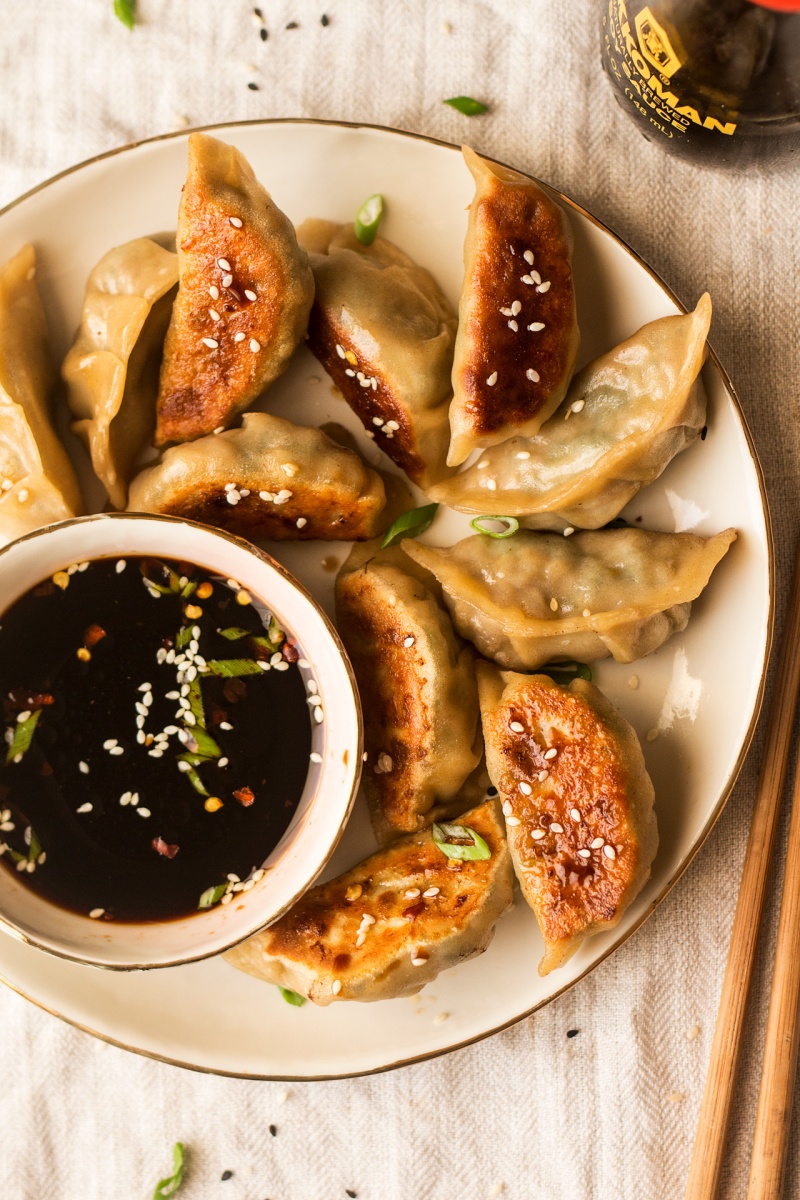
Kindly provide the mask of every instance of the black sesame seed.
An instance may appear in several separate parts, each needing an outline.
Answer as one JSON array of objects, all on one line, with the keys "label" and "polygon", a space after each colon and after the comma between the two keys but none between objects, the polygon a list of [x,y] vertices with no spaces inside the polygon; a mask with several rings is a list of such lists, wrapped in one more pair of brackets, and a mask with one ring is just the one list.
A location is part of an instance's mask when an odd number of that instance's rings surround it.
[{"label": "black sesame seed", "polygon": [[572,1038],[576,1037],[579,1033],[579,1029],[572,1029],[567,1031],[566,1038]]},{"label": "black sesame seed", "polygon": [[268,38],[268,32],[266,28],[262,27],[260,30],[260,36],[261,40],[265,42]]},{"label": "black sesame seed", "polygon": [[323,27],[327,27],[330,23],[330,19],[327,14],[323,14],[321,18],[320,22]]},{"label": "black sesame seed", "polygon": [[487,793],[490,797],[498,795],[498,790],[495,786],[491,786],[487,789]]},{"label": "black sesame seed", "polygon": [[249,82],[247,85],[248,89],[252,91],[259,91],[259,85],[254,82]]},{"label": "black sesame seed", "polygon": [[254,7],[253,11],[254,15],[260,19],[263,19],[263,13],[260,7]]},{"label": "black sesame seed", "polygon": [[708,427],[706,424],[702,429],[700,434],[701,440],[705,440],[708,432]]},{"label": "black sesame seed", "polygon": [[233,1170],[224,1170],[221,1176],[221,1181],[227,1181],[233,1177]]},{"label": "black sesame seed", "polygon": [[285,26],[286,30],[291,30],[295,29],[299,27],[299,23],[292,21]]},{"label": "black sesame seed", "polygon": [[277,1134],[277,1127],[272,1123],[269,1127],[269,1132],[271,1136],[275,1137]]},{"label": "black sesame seed", "polygon": [[354,1190],[350,1189],[346,1189],[346,1195],[352,1200],[356,1200],[358,1194]]}]

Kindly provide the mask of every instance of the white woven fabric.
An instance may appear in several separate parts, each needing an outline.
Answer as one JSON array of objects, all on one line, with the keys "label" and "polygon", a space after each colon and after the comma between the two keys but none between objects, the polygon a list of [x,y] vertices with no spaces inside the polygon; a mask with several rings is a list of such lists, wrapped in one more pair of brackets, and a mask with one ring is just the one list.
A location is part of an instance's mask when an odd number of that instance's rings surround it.
[{"label": "white woven fabric", "polygon": [[[129,1200],[150,1195],[179,1137],[192,1148],[192,1172],[180,1195],[188,1200],[332,1200],[351,1188],[363,1200],[477,1200],[498,1194],[510,1200],[671,1200],[682,1195],[711,1040],[755,784],[760,739],[724,815],[690,871],[641,932],[573,991],[516,1028],[447,1058],[366,1080],[290,1086],[241,1082],[191,1074],[106,1047],[7,992],[0,993],[0,1036],[3,1070],[0,1190],[10,1200]],[[268,116],[308,116],[383,123],[458,141],[467,121],[440,102],[462,92],[490,101],[493,113],[468,125],[477,147],[535,172],[577,199],[631,243],[690,302],[708,287],[716,303],[712,340],[740,390],[761,452],[771,492],[779,553],[780,599],[785,600],[800,473],[797,390],[800,367],[797,174],[717,176],[669,160],[644,141],[618,110],[598,67],[598,0],[261,0],[270,37],[262,43],[246,0],[140,0],[141,25],[131,35],[112,16],[112,0],[28,0],[4,5],[0,34],[0,204],[87,155],[178,126]],[[763,947],[723,1193],[729,1200],[745,1194],[769,971]],[[796,1138],[786,1196],[800,1196],[800,1139]]]}]

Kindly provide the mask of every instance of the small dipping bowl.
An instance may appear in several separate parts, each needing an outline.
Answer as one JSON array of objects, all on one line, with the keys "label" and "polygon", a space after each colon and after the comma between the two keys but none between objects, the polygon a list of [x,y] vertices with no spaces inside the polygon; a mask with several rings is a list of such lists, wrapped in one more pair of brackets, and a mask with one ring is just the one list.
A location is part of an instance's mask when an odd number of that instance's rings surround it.
[{"label": "small dipping bowl", "polygon": [[312,748],[322,762],[311,762],[302,795],[289,825],[275,849],[262,864],[266,873],[251,890],[236,893],[232,902],[176,919],[139,923],[99,921],[62,908],[33,891],[12,871],[0,867],[0,930],[54,954],[89,965],[121,970],[175,966],[219,954],[280,917],[309,887],[327,863],[347,823],[360,781],[363,746],[362,713],[353,673],[336,631],[318,604],[280,564],[244,540],[186,520],[149,514],[121,513],[80,517],[27,535],[0,549],[0,608],[3,612],[34,586],[70,564],[97,559],[148,556],[189,561],[217,575],[233,579],[268,608],[296,640],[302,656],[312,665],[301,673],[316,681],[325,716],[323,723],[312,722]]}]

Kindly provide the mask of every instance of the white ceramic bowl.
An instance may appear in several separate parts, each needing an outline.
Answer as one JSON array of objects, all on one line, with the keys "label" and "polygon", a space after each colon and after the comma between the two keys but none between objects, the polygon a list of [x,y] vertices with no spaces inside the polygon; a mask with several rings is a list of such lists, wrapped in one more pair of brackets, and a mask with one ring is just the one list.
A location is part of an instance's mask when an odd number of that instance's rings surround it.
[{"label": "white ceramic bowl", "polygon": [[7,608],[27,590],[57,570],[86,559],[148,555],[185,559],[236,581],[262,601],[297,638],[299,649],[312,666],[302,673],[317,681],[326,719],[313,727],[312,748],[323,758],[320,764],[311,763],[303,794],[288,829],[263,866],[268,868],[256,886],[230,903],[177,920],[143,924],[102,922],[62,909],[30,890],[14,872],[0,868],[0,924],[16,937],[61,956],[98,967],[132,969],[171,966],[218,954],[279,917],[310,885],[329,859],[347,822],[360,780],[363,744],[360,702],[351,668],[335,630],[319,606],[284,568],[246,541],[188,521],[148,514],[102,514],[71,520],[28,535],[0,549],[0,593]]}]

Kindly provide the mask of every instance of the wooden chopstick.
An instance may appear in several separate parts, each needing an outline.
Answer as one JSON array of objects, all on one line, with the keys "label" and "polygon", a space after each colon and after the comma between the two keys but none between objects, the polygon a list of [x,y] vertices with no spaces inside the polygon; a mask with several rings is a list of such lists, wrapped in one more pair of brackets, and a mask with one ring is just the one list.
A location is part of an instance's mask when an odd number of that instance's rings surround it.
[{"label": "wooden chopstick", "polygon": [[791,820],[768,1019],[747,1200],[780,1200],[788,1137],[791,1126],[793,1093],[800,1036],[800,760],[795,773]]},{"label": "wooden chopstick", "polygon": [[778,674],[770,715],[754,810],[752,817],[715,1032],[685,1196],[687,1200],[713,1200],[717,1192],[739,1058],[747,1002],[787,768],[800,680],[800,540],[796,549],[791,599],[778,660]]}]

